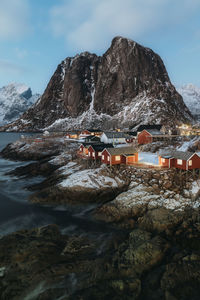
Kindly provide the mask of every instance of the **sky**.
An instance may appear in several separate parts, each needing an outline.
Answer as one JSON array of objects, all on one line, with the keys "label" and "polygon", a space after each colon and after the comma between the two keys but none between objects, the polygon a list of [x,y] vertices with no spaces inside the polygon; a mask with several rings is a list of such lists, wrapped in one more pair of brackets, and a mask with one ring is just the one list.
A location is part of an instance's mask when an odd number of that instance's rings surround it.
[{"label": "sky", "polygon": [[0,0],[0,87],[13,82],[23,83],[31,87],[34,92],[42,93],[46,87],[58,64],[68,56],[74,56],[78,53],[88,51],[101,55],[107,50],[115,36],[123,36],[131,39],[151,49],[160,55],[164,62],[173,85],[180,86],[188,83],[192,83],[200,87],[200,0]]}]

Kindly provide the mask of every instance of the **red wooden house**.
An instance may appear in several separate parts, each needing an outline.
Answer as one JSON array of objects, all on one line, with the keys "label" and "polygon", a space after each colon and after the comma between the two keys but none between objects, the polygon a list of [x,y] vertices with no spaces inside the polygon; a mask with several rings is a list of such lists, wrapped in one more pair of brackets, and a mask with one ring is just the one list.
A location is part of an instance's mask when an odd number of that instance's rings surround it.
[{"label": "red wooden house", "polygon": [[187,152],[173,150],[171,151],[159,153],[159,164],[165,167],[171,168],[173,167],[185,170],[195,169],[200,168],[200,157],[197,153]]},{"label": "red wooden house", "polygon": [[77,154],[80,156],[84,157],[88,157],[88,149],[90,145],[86,143],[82,143],[80,146]]},{"label": "red wooden house", "polygon": [[150,130],[145,129],[144,130],[138,133],[138,144],[145,144],[152,143],[154,138],[157,138],[163,136],[163,135],[159,130],[155,129],[148,129]]},{"label": "red wooden house", "polygon": [[134,147],[122,147],[118,148],[107,148],[103,150],[101,159],[102,163],[109,164],[109,165],[124,164],[132,164],[138,161],[138,154],[135,149],[132,148]]},{"label": "red wooden house", "polygon": [[113,148],[113,145],[111,144],[93,144],[89,146],[88,151],[88,157],[94,160],[102,159],[101,158],[102,154],[102,151],[106,148]]}]

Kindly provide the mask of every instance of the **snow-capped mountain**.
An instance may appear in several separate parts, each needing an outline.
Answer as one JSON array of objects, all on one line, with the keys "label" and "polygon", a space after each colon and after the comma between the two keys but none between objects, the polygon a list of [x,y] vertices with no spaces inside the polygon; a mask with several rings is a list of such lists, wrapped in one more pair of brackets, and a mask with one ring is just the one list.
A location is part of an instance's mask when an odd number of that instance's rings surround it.
[{"label": "snow-capped mountain", "polygon": [[200,121],[200,88],[192,84],[187,84],[177,89],[177,91],[181,94],[186,105],[189,109],[196,120]]},{"label": "snow-capped mountain", "polygon": [[110,48],[101,56],[87,52],[84,52],[76,56],[67,58],[59,64],[48,84],[45,91],[40,100],[17,120],[1,129],[11,131],[31,131],[47,129],[50,130],[62,130],[91,127],[106,129],[118,126],[123,127],[131,127],[141,124],[166,124],[170,126],[174,126],[180,122],[191,122],[193,118],[190,112],[184,103],[181,96],[172,84],[170,80],[163,62],[159,55],[155,53],[150,49],[142,46],[132,40],[121,37],[115,37],[112,42]]},{"label": "snow-capped mountain", "polygon": [[30,87],[27,86],[23,84],[17,83],[12,83],[8,85],[1,88],[0,89],[0,125],[5,124],[13,121],[20,117],[25,111],[37,101],[40,96],[39,94],[32,95],[32,91],[31,91]]}]

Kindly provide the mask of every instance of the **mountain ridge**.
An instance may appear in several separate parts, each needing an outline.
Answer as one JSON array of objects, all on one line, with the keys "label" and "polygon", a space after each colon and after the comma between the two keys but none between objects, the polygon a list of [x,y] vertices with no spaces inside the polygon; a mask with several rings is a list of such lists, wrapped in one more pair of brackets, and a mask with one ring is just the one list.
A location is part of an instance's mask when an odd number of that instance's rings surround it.
[{"label": "mountain ridge", "polygon": [[111,128],[116,126],[127,127],[133,124],[150,123],[162,123],[174,126],[181,122],[192,121],[192,115],[184,103],[182,98],[177,92],[170,80],[163,62],[159,55],[133,41],[122,37],[115,37],[112,41],[110,48],[101,56],[87,52],[82,53],[73,57],[68,57],[60,63],[50,80],[41,99],[18,120],[4,128],[3,130],[34,130],[65,130],[73,128],[94,127]]}]

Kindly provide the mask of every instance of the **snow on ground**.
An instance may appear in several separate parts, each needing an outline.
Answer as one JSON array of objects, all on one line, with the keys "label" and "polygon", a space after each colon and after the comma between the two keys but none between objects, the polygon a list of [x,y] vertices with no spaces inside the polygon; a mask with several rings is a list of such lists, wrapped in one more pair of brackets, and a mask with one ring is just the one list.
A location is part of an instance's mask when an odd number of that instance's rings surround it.
[{"label": "snow on ground", "polygon": [[190,191],[189,191],[193,199],[195,199],[199,196],[200,192],[200,180],[195,180],[197,181],[192,182],[192,187]]},{"label": "snow on ground", "polygon": [[71,154],[70,154],[63,152],[63,153],[55,157],[48,162],[55,165],[59,165],[61,164],[67,160],[71,160]]},{"label": "snow on ground", "polygon": [[157,165],[159,164],[158,159],[158,155],[156,153],[146,152],[139,152],[138,157],[139,163],[141,163]]},{"label": "snow on ground", "polygon": [[63,165],[60,169],[59,167],[59,171],[61,171],[63,175],[70,175],[80,170],[81,166],[79,165],[75,162],[69,162],[69,163],[64,166]]},{"label": "snow on ground", "polygon": [[124,182],[122,180],[117,177],[113,178],[106,176],[102,174],[102,168],[98,168],[96,169],[89,169],[81,171],[75,173],[70,175],[68,178],[63,180],[59,185],[60,187],[67,188],[76,187],[78,186],[83,188],[94,189],[98,189],[104,187],[118,187],[119,184]]},{"label": "snow on ground", "polygon": [[192,197],[188,198],[186,198],[182,196],[169,191],[165,192],[165,194],[163,195],[158,195],[151,192],[147,191],[145,186],[143,184],[139,184],[135,183],[135,187],[127,191],[122,193],[116,197],[117,198],[110,203],[112,203],[120,209],[133,209],[139,206],[147,206],[148,209],[151,209],[159,207],[164,207],[164,208],[176,211],[183,211],[186,206],[190,206],[194,208],[196,208],[200,206],[200,201],[198,200],[192,200]]}]

